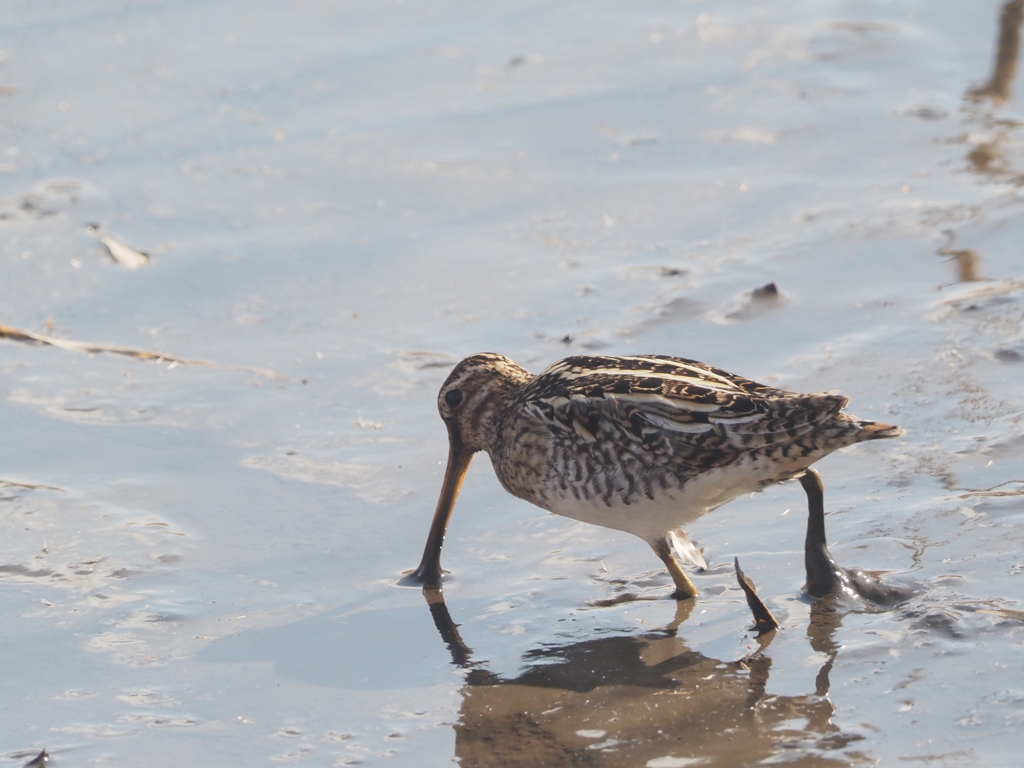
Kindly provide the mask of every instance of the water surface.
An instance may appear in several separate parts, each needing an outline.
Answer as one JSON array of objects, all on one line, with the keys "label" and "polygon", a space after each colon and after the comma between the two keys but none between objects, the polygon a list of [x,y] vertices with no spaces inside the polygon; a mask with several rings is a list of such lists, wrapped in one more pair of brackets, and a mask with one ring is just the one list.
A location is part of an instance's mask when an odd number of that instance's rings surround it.
[{"label": "water surface", "polygon": [[[10,4],[0,34],[0,325],[45,336],[173,355],[150,360],[0,339],[0,600],[3,655],[0,756],[18,766],[46,746],[55,765],[345,765],[472,766],[911,765],[1010,765],[1024,715],[1024,604],[1024,296],[1020,87],[1016,67],[1021,2],[931,2],[421,3],[84,2]],[[447,444],[433,399],[453,363],[476,351],[501,351],[535,372],[569,353],[661,353],[696,358],[783,388],[848,393],[851,413],[903,425],[906,438],[847,449],[822,461],[830,542],[839,562],[917,581],[922,593],[891,612],[835,611],[801,598],[804,498],[795,482],[728,505],[691,527],[710,560],[692,614],[666,599],[671,583],[642,541],[544,514],[504,493],[483,457],[472,466],[446,542],[444,604],[397,583],[417,562],[439,488]],[[784,629],[761,650],[730,567],[737,554]],[[87,224],[150,256],[139,270],[118,266]],[[782,296],[765,302],[751,292],[773,281]]]}]

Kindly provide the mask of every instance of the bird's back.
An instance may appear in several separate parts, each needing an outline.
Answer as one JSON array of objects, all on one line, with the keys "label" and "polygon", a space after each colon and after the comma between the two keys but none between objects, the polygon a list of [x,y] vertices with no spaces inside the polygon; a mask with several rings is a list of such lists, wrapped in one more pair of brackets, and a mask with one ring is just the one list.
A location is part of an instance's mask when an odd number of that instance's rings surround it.
[{"label": "bird's back", "polygon": [[864,421],[840,412],[849,399],[835,393],[801,394],[773,388],[696,361],[664,356],[577,356],[558,361],[525,385],[498,429],[499,443],[490,451],[497,475],[509,492],[556,512],[559,500],[607,507],[657,501],[658,497],[677,495],[696,478],[714,479],[721,491],[714,494],[715,506],[748,491],[795,476],[814,461],[841,447],[865,440],[902,435],[900,428]]}]

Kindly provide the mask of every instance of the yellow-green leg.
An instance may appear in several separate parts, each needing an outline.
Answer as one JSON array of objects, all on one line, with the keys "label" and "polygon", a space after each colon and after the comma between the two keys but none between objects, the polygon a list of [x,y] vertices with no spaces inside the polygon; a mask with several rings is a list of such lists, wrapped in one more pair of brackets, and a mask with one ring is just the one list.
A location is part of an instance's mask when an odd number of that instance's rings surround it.
[{"label": "yellow-green leg", "polygon": [[669,539],[666,537],[652,544],[652,548],[656,554],[666,566],[677,589],[672,596],[678,600],[683,600],[695,598],[699,592],[680,566],[673,553]]}]

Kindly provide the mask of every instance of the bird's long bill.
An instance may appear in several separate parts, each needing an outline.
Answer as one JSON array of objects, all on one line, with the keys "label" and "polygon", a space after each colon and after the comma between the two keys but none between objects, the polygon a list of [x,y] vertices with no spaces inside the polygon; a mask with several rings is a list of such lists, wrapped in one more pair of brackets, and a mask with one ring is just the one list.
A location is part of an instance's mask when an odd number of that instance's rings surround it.
[{"label": "bird's long bill", "polygon": [[447,526],[465,475],[473,455],[465,446],[459,434],[449,426],[449,457],[441,491],[420,564],[412,576],[426,584],[436,584],[441,580],[440,554]]}]

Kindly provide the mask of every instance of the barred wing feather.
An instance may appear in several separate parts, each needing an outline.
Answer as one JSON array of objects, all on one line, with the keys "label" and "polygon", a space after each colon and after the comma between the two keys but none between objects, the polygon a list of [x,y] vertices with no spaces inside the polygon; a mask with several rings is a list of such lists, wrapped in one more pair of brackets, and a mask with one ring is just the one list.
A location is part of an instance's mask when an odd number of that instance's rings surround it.
[{"label": "barred wing feather", "polygon": [[697,470],[730,464],[746,452],[765,446],[791,442],[833,421],[848,401],[844,396],[828,393],[805,395],[772,388],[695,361],[657,356],[614,358],[582,356],[560,361],[539,375],[523,392],[524,405],[554,431],[561,429],[573,439],[594,442],[603,439],[638,443],[637,447],[655,455],[666,451]]}]

